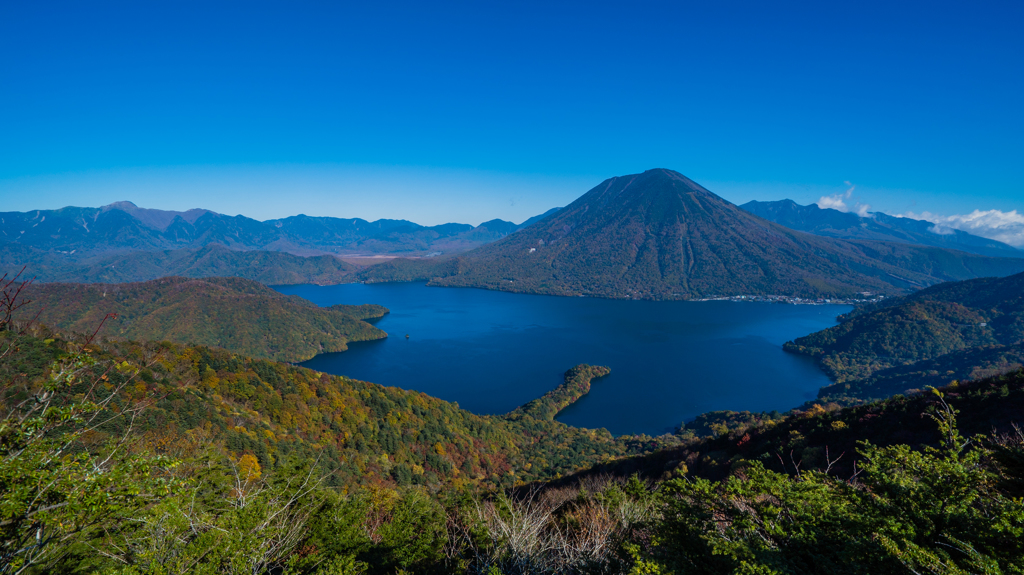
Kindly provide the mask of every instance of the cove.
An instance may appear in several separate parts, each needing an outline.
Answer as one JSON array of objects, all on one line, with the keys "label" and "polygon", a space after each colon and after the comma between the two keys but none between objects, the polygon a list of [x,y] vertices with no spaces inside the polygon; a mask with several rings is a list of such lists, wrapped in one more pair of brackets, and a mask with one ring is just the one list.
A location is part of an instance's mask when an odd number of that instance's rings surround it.
[{"label": "cove", "polygon": [[850,306],[814,306],[743,302],[657,302],[527,295],[466,288],[433,288],[420,283],[275,286],[281,293],[298,295],[321,306],[372,303],[386,306],[392,312],[374,323],[390,335],[386,340],[354,343],[347,352],[322,354],[300,365],[319,371],[421,392],[450,401],[478,414],[504,414],[560,385],[564,371],[580,363],[609,366],[612,374],[594,381],[591,393],[559,414],[558,420],[574,426],[607,429],[614,434],[663,434],[701,413],[714,410],[785,411],[815,397],[819,388],[831,383],[809,358],[783,352],[783,342],[834,325],[836,315],[850,311]]}]

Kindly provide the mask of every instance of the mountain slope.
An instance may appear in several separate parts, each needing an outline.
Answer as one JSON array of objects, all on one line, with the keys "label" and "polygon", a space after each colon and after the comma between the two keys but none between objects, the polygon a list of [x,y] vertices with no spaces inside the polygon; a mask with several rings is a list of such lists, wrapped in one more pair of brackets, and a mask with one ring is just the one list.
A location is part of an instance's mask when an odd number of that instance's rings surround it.
[{"label": "mountain slope", "polygon": [[[31,284],[23,296],[32,302],[21,309],[17,318],[26,321],[31,319],[72,331],[91,333],[99,328],[98,334],[138,340],[167,340],[181,343],[219,346],[239,354],[292,362],[304,361],[319,353],[345,351],[348,342],[382,339],[388,334],[362,320],[382,317],[389,310],[375,305],[319,307],[297,296],[285,296],[256,282],[237,278],[212,278],[205,280],[171,277],[142,283],[112,284]],[[118,316],[102,321],[111,312]]]},{"label": "mountain slope", "polygon": [[1024,251],[998,241],[980,237],[958,230],[940,234],[932,231],[936,227],[931,222],[890,216],[882,213],[874,213],[867,217],[862,217],[856,214],[840,212],[833,209],[823,209],[815,205],[802,206],[790,200],[764,202],[752,201],[739,206],[750,213],[792,229],[834,238],[886,241],[955,249],[986,256],[1024,258]]},{"label": "mountain slope", "polygon": [[825,238],[791,230],[743,211],[676,172],[658,169],[606,180],[567,207],[503,239],[459,256],[456,263],[438,261],[431,264],[390,262],[385,276],[372,267],[358,274],[365,281],[386,281],[388,277],[415,278],[416,273],[400,274],[402,267],[418,267],[434,285],[484,288],[533,293],[664,299],[746,294],[771,294],[808,297],[850,296],[862,291],[896,293],[948,280],[1015,273],[1024,270],[1023,260],[991,259],[955,251],[878,242],[854,242]]},{"label": "mountain slope", "polygon": [[553,208],[541,214],[532,217],[526,220],[521,224],[516,227],[517,230],[529,227],[535,223],[544,219],[561,210],[563,208]]},{"label": "mountain slope", "polygon": [[932,385],[1010,368],[1021,363],[1024,340],[1024,273],[1004,278],[986,278],[940,284],[907,296],[860,308],[842,317],[839,325],[786,343],[786,350],[816,357],[835,384],[822,390],[822,397],[876,398],[914,388],[919,389],[927,382]]}]

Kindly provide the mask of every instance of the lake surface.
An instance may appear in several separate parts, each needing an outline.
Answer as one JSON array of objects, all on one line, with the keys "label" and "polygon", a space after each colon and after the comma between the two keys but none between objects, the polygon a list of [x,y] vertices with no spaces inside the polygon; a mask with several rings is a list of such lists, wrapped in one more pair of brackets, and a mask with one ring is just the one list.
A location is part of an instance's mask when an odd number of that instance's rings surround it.
[{"label": "lake surface", "polygon": [[684,421],[711,410],[785,411],[815,397],[819,388],[830,383],[811,359],[782,352],[783,342],[834,325],[836,315],[850,311],[850,306],[813,306],[743,302],[659,302],[524,295],[476,289],[427,287],[421,283],[278,286],[278,292],[299,295],[319,305],[375,303],[386,306],[392,313],[374,323],[391,336],[382,341],[353,343],[347,352],[323,354],[301,364],[315,370],[422,392],[450,401],[478,414],[503,414],[559,385],[566,370],[580,362],[608,366],[613,373],[595,381],[589,394],[561,413],[557,420],[576,426],[607,429],[614,434],[658,434],[672,430]]}]

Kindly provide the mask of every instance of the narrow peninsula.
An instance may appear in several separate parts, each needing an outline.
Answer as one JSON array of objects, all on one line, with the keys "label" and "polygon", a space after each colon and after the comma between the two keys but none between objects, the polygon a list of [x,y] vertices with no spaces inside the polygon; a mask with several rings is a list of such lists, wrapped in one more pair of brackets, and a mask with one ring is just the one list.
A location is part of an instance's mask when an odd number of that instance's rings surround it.
[{"label": "narrow peninsula", "polygon": [[517,408],[508,414],[509,419],[517,419],[527,415],[535,419],[553,421],[560,412],[590,392],[592,380],[609,374],[611,370],[607,367],[580,364],[565,372],[563,383],[540,398],[531,401]]}]

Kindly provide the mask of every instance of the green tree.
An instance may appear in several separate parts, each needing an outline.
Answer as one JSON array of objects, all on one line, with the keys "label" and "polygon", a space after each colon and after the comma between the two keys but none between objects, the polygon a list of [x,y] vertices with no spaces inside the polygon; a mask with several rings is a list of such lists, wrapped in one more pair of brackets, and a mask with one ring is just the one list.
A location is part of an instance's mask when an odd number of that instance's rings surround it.
[{"label": "green tree", "polygon": [[1022,573],[1024,562],[1024,505],[1000,492],[990,450],[978,440],[963,439],[956,427],[956,412],[940,395],[935,417],[941,437],[941,445],[916,452],[905,445],[878,447],[862,441],[857,476],[846,481],[821,472],[798,472],[793,476],[772,472],[756,461],[739,474],[719,483],[703,480],[674,479],[665,484],[665,519],[659,527],[661,545],[654,554],[664,564],[681,573],[925,573]]},{"label": "green tree", "polygon": [[[69,352],[53,364],[43,382],[30,389],[6,390],[24,397],[8,407],[0,420],[0,574],[19,574],[34,566],[47,566],[98,536],[104,530],[115,529],[141,507],[168,494],[175,487],[164,472],[174,464],[166,459],[128,451],[126,442],[139,407],[122,400],[119,393],[134,377],[137,369],[126,362],[113,366],[98,376],[93,368],[98,362],[82,350]],[[99,430],[113,426],[125,430],[112,438]],[[8,339],[1,357],[11,353],[14,344]]]}]

